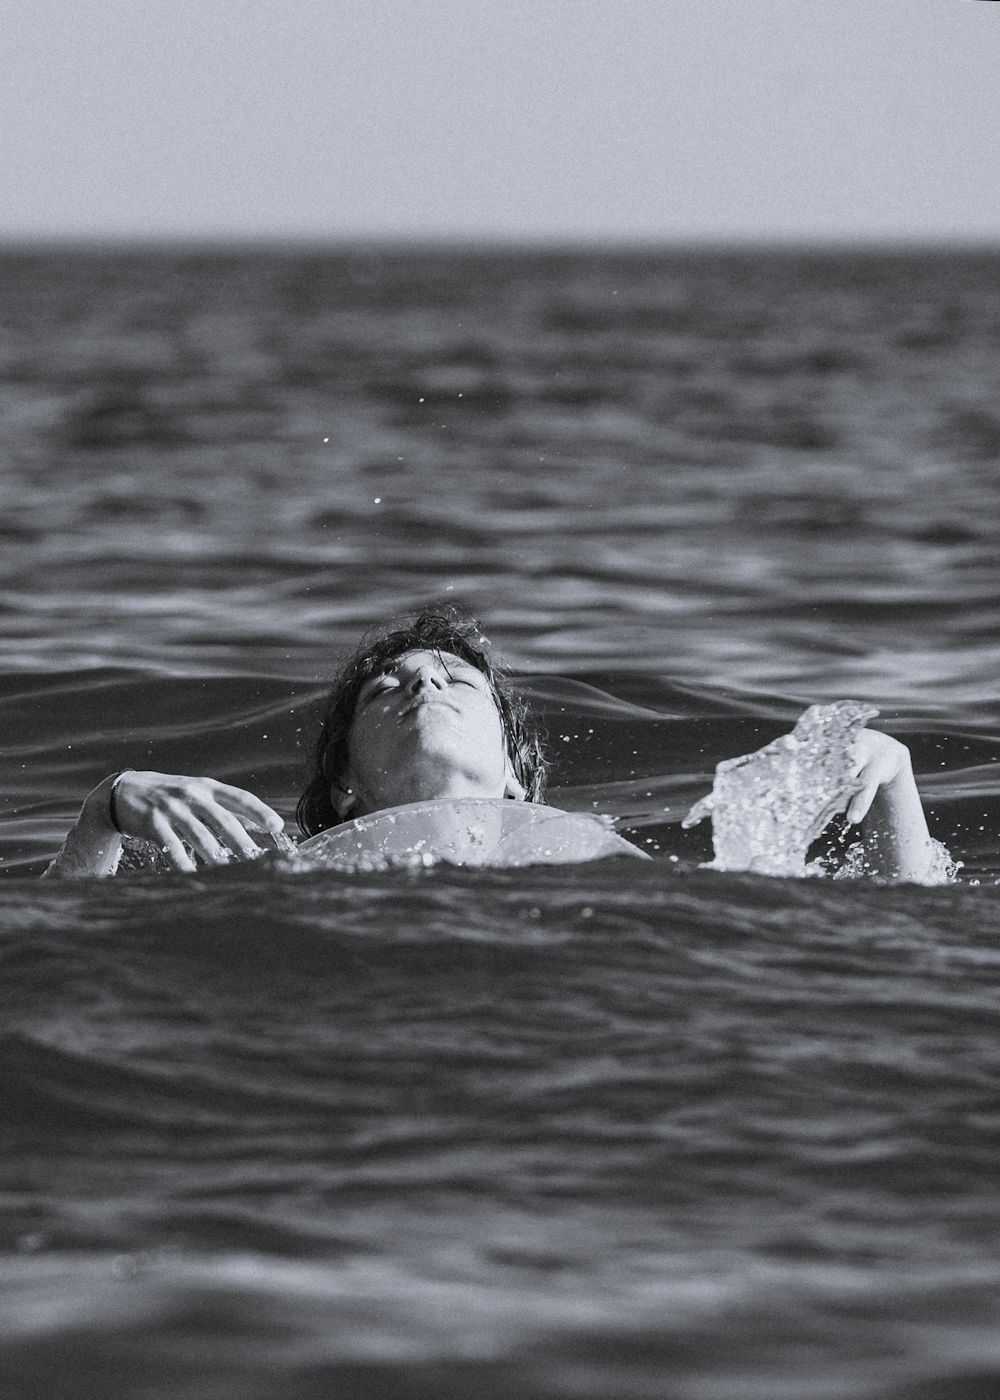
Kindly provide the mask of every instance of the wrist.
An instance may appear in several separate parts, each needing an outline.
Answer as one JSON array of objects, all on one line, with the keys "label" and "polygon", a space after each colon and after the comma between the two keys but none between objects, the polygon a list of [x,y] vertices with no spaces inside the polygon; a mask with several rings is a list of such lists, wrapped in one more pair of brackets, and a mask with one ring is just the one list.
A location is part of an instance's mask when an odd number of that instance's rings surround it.
[{"label": "wrist", "polygon": [[135,772],[135,770],[127,769],[120,772],[112,779],[108,795],[108,816],[113,829],[121,835],[126,834],[120,825],[116,803],[116,798],[119,786],[125,777]]},{"label": "wrist", "polygon": [[127,770],[109,776],[90,792],[83,803],[77,825],[94,833],[107,833],[118,836],[122,835],[117,819],[115,807],[115,789]]},{"label": "wrist", "polygon": [[892,779],[879,789],[879,794],[887,804],[894,807],[900,804],[911,804],[919,801],[915,778],[908,754],[906,761]]},{"label": "wrist", "polygon": [[70,830],[59,852],[44,874],[50,877],[105,876],[113,874],[117,868],[122,852],[122,835],[112,823],[110,801],[112,788],[121,775],[116,773],[103,780],[86,798],[76,823]]}]

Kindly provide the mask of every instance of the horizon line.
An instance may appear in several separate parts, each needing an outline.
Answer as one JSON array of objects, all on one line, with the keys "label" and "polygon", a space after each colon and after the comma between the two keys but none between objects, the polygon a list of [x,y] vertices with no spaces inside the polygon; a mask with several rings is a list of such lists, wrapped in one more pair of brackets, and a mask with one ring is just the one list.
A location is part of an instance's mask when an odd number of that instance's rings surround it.
[{"label": "horizon line", "polygon": [[60,233],[0,235],[0,254],[54,250],[100,251],[125,248],[184,252],[294,250],[335,252],[378,249],[388,251],[535,251],[543,253],[612,252],[729,252],[753,250],[783,252],[1000,251],[1000,229],[994,234],[810,234],[685,235],[451,234],[352,233],[323,235],[300,233],[200,233],[178,234],[130,233]]}]

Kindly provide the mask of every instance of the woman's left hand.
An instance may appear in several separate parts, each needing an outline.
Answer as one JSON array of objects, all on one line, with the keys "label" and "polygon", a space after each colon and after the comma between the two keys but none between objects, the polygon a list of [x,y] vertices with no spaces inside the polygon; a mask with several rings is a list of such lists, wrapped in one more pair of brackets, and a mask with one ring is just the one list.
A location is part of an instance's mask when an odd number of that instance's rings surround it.
[{"label": "woman's left hand", "polygon": [[908,748],[897,740],[881,732],[864,729],[858,735],[852,747],[853,764],[851,773],[863,784],[850,802],[847,812],[847,821],[852,824],[860,823],[868,813],[880,788],[913,783],[911,760]]}]

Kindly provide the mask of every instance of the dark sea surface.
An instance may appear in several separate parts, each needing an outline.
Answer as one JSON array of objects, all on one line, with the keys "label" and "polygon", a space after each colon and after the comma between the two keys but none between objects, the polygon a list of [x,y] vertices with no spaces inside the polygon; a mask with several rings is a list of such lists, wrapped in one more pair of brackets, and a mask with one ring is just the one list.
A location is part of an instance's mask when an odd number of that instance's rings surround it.
[{"label": "dark sea surface", "polygon": [[[0,1400],[994,1400],[1000,1378],[1000,251],[53,249],[0,252],[0,1197]],[[88,790],[123,766],[207,774],[255,791],[291,820],[326,683],[363,630],[387,617],[436,601],[469,606],[517,672],[548,736],[554,806],[607,813],[655,859],[521,870],[294,874],[267,860],[193,875],[37,883]],[[712,833],[678,825],[719,762],[785,733],[808,703],[851,697],[879,706],[879,725],[909,743],[932,830],[963,864],[955,884],[933,888],[706,872]]]}]

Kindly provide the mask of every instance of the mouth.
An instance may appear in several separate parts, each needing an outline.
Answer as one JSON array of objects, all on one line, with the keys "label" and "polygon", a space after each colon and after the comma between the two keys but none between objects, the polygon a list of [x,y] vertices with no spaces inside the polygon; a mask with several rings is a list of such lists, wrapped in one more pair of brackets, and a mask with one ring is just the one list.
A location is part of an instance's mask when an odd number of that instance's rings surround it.
[{"label": "mouth", "polygon": [[400,720],[413,713],[420,708],[431,705],[441,706],[457,712],[457,707],[447,700],[433,696],[419,696],[401,710],[398,717]]}]

